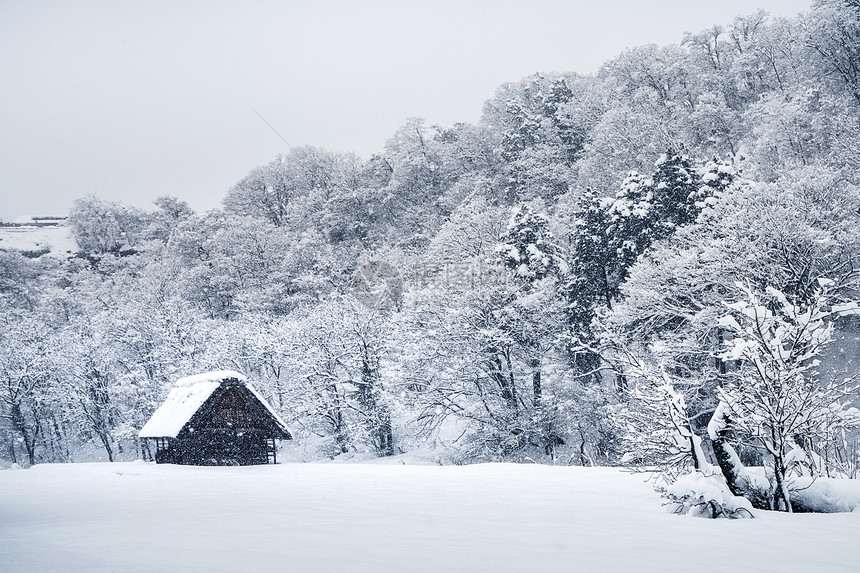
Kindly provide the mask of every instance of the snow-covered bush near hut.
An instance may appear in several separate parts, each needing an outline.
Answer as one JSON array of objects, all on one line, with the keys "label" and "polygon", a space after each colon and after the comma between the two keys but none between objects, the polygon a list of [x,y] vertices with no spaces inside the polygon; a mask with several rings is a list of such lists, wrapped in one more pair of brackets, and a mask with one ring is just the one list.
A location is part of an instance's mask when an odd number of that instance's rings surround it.
[{"label": "snow-covered bush near hut", "polygon": [[717,475],[707,475],[701,472],[693,472],[681,476],[673,483],[661,489],[668,511],[677,514],[699,517],[716,518],[728,518],[733,519],[754,517],[752,504],[746,498],[732,494],[722,477]]}]

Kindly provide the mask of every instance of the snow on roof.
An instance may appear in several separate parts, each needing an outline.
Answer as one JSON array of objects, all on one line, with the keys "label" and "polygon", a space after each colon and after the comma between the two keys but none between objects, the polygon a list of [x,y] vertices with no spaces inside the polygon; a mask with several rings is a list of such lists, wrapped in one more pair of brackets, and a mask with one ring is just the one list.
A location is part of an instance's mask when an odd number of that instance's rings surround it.
[{"label": "snow on roof", "polygon": [[214,381],[219,383],[222,381],[230,379],[236,379],[242,382],[247,382],[247,378],[242,374],[236,371],[230,370],[215,371],[207,372],[182,378],[176,381],[175,387],[193,386],[201,382],[209,382]]},{"label": "snow on roof", "polygon": [[242,383],[261,403],[283,429],[287,431],[286,425],[257,390],[249,383],[244,375],[238,372],[230,370],[223,370],[203,373],[179,379],[163,404],[155,411],[150,419],[140,431],[139,436],[143,438],[157,438],[166,437],[175,438],[190,419],[224,381],[234,379]]},{"label": "snow on roof", "polygon": [[192,385],[178,386],[172,389],[164,403],[155,411],[150,419],[140,431],[139,436],[143,438],[170,437],[176,437],[190,419],[220,385],[221,380],[203,380]]}]

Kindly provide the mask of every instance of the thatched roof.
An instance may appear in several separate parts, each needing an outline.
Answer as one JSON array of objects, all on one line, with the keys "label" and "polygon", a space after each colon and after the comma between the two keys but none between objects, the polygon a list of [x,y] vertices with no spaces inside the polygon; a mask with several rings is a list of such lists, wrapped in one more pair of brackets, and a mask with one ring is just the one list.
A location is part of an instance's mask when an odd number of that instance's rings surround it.
[{"label": "thatched roof", "polygon": [[239,383],[249,390],[265,408],[277,425],[289,436],[286,425],[259,392],[249,383],[244,375],[236,371],[225,370],[204,373],[179,379],[165,401],[155,412],[139,433],[140,438],[175,438],[196,413],[222,384],[228,382]]}]

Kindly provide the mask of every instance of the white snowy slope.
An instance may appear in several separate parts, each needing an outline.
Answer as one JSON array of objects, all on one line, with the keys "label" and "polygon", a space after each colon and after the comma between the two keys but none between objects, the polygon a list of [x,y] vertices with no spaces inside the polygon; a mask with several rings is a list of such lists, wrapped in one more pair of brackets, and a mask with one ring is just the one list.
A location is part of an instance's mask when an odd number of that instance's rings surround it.
[{"label": "white snowy slope", "polygon": [[31,217],[22,217],[14,222],[19,226],[0,226],[0,249],[38,252],[39,251],[47,250],[49,254],[56,256],[67,256],[76,252],[78,247],[70,229],[63,218],[37,220]]},{"label": "white snowy slope", "polygon": [[136,463],[41,465],[28,470],[0,470],[0,570],[22,572],[318,572],[325,571],[374,572],[745,571],[857,571],[860,567],[857,541],[860,513],[792,515],[757,512],[757,520],[713,520],[675,516],[662,511],[659,498],[641,477],[614,469],[496,464],[440,467],[432,466],[305,464],[247,467],[188,467]]}]

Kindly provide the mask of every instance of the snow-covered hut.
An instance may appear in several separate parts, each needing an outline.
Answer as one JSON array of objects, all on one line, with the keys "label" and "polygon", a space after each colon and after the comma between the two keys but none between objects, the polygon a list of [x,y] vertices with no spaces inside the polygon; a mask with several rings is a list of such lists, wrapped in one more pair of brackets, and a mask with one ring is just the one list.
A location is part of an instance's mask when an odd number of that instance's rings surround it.
[{"label": "snow-covered hut", "polygon": [[254,387],[238,372],[228,370],[203,373],[178,380],[165,401],[155,412],[138,434],[142,438],[155,440],[156,449],[155,458],[157,463],[170,463],[190,465],[243,465],[276,463],[276,440],[292,439],[283,421]]}]

